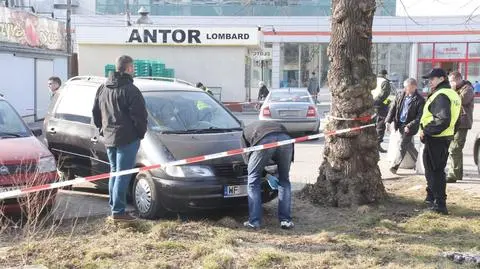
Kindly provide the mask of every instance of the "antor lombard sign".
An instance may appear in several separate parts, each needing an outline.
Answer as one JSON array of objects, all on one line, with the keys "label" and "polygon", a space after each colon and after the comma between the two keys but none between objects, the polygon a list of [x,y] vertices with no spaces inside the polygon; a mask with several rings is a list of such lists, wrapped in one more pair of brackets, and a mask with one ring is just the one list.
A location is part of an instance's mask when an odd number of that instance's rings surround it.
[{"label": "antor lombard sign", "polygon": [[158,26],[149,26],[147,27],[79,27],[77,30],[77,42],[80,44],[118,44],[144,45],[175,45],[198,46],[257,46],[260,44],[262,33],[258,31],[256,27],[248,28],[212,28],[190,27],[175,28]]}]

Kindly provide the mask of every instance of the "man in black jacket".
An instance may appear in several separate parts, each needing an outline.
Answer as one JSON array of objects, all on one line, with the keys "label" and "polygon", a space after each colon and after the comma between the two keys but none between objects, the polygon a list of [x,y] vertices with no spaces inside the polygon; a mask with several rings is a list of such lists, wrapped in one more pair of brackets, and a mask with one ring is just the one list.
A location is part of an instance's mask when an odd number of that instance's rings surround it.
[{"label": "man in black jacket", "polygon": [[[140,91],[133,83],[133,79],[132,74],[134,73],[133,60],[131,57],[125,55],[118,58],[116,65],[117,71],[110,77],[106,83],[99,88],[96,95],[93,110],[93,114],[94,122],[99,131],[107,148],[107,152],[111,168],[111,172],[117,172],[130,169],[134,167],[138,150],[140,145],[140,140],[143,139],[147,129],[147,113],[144,99]],[[126,203],[126,197],[129,185],[132,175],[124,175],[120,176],[114,176],[109,179],[109,201],[112,211],[113,220],[130,221],[136,219],[125,213]]]},{"label": "man in black jacket", "polygon": [[427,75],[423,78],[428,78],[431,91],[425,104],[420,122],[420,139],[425,145],[423,155],[423,159],[427,184],[427,195],[425,201],[430,207],[432,211],[443,214],[448,214],[446,203],[446,180],[445,169],[447,162],[449,146],[455,132],[455,127],[461,111],[461,100],[458,94],[454,90],[450,88],[446,73],[443,69],[435,68]]},{"label": "man in black jacket", "polygon": [[[289,178],[290,165],[293,160],[293,154],[294,148],[292,144],[282,146],[249,153],[243,155],[245,161],[248,165],[248,193],[249,215],[249,220],[244,223],[245,227],[254,229],[259,228],[261,224],[262,214],[261,185],[265,167],[271,160],[275,161],[278,167],[279,180],[278,185],[279,196],[278,215],[281,229],[290,229],[294,227],[291,217],[291,186]],[[280,123],[269,121],[257,121],[245,126],[242,137],[242,143],[243,147],[248,147],[270,143],[290,139],[284,126]]]},{"label": "man in black jacket", "polygon": [[425,101],[423,97],[417,92],[417,83],[415,79],[411,78],[404,81],[404,91],[396,96],[395,102],[391,106],[388,115],[386,119],[387,129],[389,129],[389,124],[394,122],[395,130],[400,132],[401,136],[401,141],[400,146],[390,170],[395,175],[407,152],[416,160],[418,153],[413,143],[413,137],[418,131]]}]

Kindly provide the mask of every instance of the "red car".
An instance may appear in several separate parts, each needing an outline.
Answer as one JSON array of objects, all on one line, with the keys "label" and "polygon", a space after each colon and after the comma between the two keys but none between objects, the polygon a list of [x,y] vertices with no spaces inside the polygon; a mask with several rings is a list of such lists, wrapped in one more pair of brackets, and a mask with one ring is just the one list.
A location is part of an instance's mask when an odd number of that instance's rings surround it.
[{"label": "red car", "polygon": [[[5,99],[0,96],[0,193],[20,188],[25,187],[54,182],[57,178],[56,162],[53,156],[47,148],[36,137],[42,134],[42,129],[30,130],[16,111]],[[24,210],[39,212],[49,210],[52,206],[55,200],[57,190],[34,193],[18,198],[0,200],[0,214],[19,213],[23,210],[25,214],[29,214]]]}]

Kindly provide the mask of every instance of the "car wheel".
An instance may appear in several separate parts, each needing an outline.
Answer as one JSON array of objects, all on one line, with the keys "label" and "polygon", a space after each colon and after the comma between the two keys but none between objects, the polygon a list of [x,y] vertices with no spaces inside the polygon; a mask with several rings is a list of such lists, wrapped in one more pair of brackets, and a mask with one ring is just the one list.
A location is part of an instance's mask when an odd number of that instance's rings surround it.
[{"label": "car wheel", "polygon": [[138,173],[134,181],[132,193],[133,203],[138,213],[141,218],[150,219],[155,219],[164,216],[166,213],[166,211],[159,200],[159,194],[156,188],[155,184],[153,180],[148,174],[144,173]]}]

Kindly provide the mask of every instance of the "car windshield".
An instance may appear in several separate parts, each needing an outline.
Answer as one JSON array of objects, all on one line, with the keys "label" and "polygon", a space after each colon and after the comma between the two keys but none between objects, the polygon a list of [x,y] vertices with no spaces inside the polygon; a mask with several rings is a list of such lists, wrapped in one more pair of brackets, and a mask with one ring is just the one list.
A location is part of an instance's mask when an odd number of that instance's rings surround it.
[{"label": "car windshield", "polygon": [[305,102],[309,103],[311,102],[309,94],[307,91],[272,91],[270,94],[270,101],[273,102]]},{"label": "car windshield", "polygon": [[29,131],[26,127],[19,115],[18,115],[10,104],[3,100],[0,100],[0,139],[6,138],[17,137],[25,137],[30,135]]},{"label": "car windshield", "polygon": [[155,92],[145,92],[144,96],[149,114],[150,118],[149,123],[149,128],[153,130],[166,133],[170,132],[175,133],[186,133],[200,131],[209,131],[213,132],[226,131],[241,130],[241,126],[239,122],[210,96],[206,92],[183,91],[159,91]]}]

